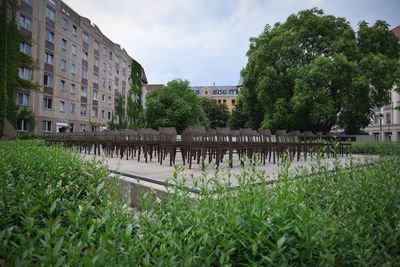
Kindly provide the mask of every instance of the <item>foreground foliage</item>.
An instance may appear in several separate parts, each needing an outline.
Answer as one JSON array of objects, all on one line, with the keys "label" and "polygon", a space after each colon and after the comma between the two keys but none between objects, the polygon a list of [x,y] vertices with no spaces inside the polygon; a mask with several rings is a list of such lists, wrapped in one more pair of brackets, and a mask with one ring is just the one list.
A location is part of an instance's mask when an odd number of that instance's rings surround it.
[{"label": "foreground foliage", "polygon": [[[95,162],[81,163],[77,155],[57,148],[44,148],[39,142],[20,142],[0,143],[0,259],[9,264],[100,265],[159,265],[163,266],[234,265],[370,265],[392,265],[400,261],[400,157],[384,158],[373,165],[362,167],[350,166],[346,170],[337,165],[336,172],[329,172],[319,163],[313,167],[314,176],[304,173],[293,181],[288,172],[289,163],[282,164],[279,184],[254,186],[254,182],[265,182],[266,176],[255,167],[245,167],[238,178],[240,187],[233,191],[221,182],[223,176],[229,178],[229,174],[215,173],[215,179],[207,183],[202,178],[197,181],[202,190],[193,200],[185,190],[172,190],[171,195],[162,201],[149,205],[144,202],[140,216],[135,220],[131,212],[124,208],[115,196],[115,185],[107,178],[107,171],[102,167],[96,167]],[[174,179],[178,180],[179,174],[175,173]]]}]

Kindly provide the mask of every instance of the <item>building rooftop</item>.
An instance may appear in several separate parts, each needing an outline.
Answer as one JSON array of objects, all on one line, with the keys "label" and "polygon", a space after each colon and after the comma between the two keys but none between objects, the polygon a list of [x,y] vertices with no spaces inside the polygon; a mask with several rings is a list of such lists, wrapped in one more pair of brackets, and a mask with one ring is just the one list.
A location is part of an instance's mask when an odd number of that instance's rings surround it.
[{"label": "building rooftop", "polygon": [[400,39],[400,25],[398,26],[393,29],[392,30],[396,37]]}]

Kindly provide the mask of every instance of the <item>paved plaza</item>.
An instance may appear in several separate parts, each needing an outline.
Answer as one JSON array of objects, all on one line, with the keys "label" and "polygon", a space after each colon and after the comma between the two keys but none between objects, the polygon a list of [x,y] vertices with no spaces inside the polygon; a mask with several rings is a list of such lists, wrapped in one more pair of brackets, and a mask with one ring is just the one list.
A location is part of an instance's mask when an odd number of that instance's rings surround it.
[{"label": "paved plaza", "polygon": [[[123,176],[143,178],[148,181],[154,181],[157,183],[162,183],[170,180],[175,170],[179,170],[179,178],[185,178],[187,187],[193,187],[194,181],[200,177],[204,177],[208,180],[216,176],[215,173],[218,170],[218,179],[223,180],[227,177],[231,177],[230,181],[234,187],[237,183],[236,176],[244,172],[244,168],[240,166],[240,161],[237,155],[234,155],[233,164],[233,168],[230,168],[226,160],[217,168],[214,162],[210,164],[206,161],[205,167],[202,171],[201,164],[193,164],[191,169],[188,168],[188,164],[183,165],[182,158],[179,152],[176,159],[176,164],[170,167],[168,156],[161,166],[156,158],[146,163],[142,158],[140,162],[136,157],[126,160],[125,158],[98,156],[82,154],[82,157],[87,160],[95,158],[103,160],[111,171],[119,172]],[[281,163],[274,163],[266,161],[265,165],[260,164],[255,168],[264,172],[268,180],[277,180],[279,172],[283,169]],[[288,172],[293,173],[302,169],[310,170],[317,165],[317,159],[308,157],[305,161],[303,157],[300,161],[292,160]],[[362,155],[349,155],[347,156],[339,156],[338,162],[341,166],[345,166],[352,162],[356,164],[364,164],[376,158]],[[329,169],[333,169],[335,164],[335,159],[331,158],[322,158],[319,163]],[[252,166],[248,161],[245,165],[250,168]]]}]

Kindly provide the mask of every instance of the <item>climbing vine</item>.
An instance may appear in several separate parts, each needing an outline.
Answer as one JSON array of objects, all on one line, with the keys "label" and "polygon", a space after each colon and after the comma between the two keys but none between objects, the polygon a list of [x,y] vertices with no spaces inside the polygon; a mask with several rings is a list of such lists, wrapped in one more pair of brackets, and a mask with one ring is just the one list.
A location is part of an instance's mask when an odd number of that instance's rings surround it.
[{"label": "climbing vine", "polygon": [[17,121],[23,120],[27,121],[28,127],[28,131],[31,132],[32,132],[35,127],[36,122],[35,117],[35,113],[34,115],[33,111],[23,108],[19,110],[16,116]]},{"label": "climbing vine", "polygon": [[136,128],[140,127],[144,125],[144,119],[142,99],[142,82],[144,73],[143,68],[136,60],[132,60],[131,65],[131,73],[130,77],[131,81],[130,86],[128,93],[127,100],[127,117],[128,123],[130,128]]},{"label": "climbing vine", "polygon": [[23,38],[18,29],[16,22],[17,1],[9,0],[4,0],[0,2],[0,59],[0,136],[3,132],[3,127],[7,118],[15,128],[17,121],[17,113],[16,96],[18,87],[22,87],[28,89],[38,89],[38,85],[28,81],[20,79],[18,73],[18,67],[27,67],[33,70],[34,66],[34,62],[32,58],[20,52],[19,49],[20,43]]}]

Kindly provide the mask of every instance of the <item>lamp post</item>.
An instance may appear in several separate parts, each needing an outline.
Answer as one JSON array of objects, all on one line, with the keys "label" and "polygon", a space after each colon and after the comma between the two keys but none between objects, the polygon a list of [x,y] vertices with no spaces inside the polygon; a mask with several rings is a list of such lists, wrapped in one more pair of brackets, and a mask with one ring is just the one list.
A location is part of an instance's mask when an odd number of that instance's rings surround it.
[{"label": "lamp post", "polygon": [[380,126],[380,141],[383,141],[382,125],[382,120],[384,116],[381,112],[378,116],[379,116]]}]

